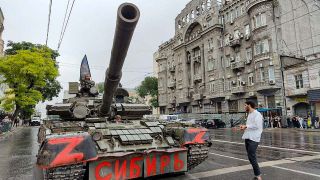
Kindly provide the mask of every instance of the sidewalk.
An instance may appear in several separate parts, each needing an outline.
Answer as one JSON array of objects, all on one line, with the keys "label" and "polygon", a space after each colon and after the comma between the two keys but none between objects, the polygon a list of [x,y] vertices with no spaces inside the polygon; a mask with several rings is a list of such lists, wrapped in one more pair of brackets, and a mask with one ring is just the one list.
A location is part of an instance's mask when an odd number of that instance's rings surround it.
[{"label": "sidewalk", "polygon": [[27,126],[20,126],[18,127],[13,127],[11,130],[0,134],[0,141],[7,138],[13,134],[19,131],[23,128]]}]

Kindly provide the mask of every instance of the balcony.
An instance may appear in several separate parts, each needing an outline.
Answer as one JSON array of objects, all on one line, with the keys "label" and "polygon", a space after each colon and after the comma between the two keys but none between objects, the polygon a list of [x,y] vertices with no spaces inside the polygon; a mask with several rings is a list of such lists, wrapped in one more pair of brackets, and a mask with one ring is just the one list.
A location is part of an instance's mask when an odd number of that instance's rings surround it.
[{"label": "balcony", "polygon": [[197,63],[201,63],[201,56],[195,56],[197,57],[193,57],[193,61]]},{"label": "balcony", "polygon": [[176,84],[176,82],[172,81],[168,83],[168,87],[171,88],[175,88]]},{"label": "balcony", "polygon": [[248,4],[247,2],[246,9],[246,10],[248,13],[250,9],[256,5],[261,3],[264,2],[271,1],[269,0],[247,0]]},{"label": "balcony", "polygon": [[274,92],[282,88],[278,86],[277,87],[276,83],[270,82],[259,82],[254,84],[256,84],[256,91],[261,93],[265,93]]},{"label": "balcony", "polygon": [[175,73],[175,66],[171,66],[170,68],[169,66],[169,71],[173,73],[174,71]]},{"label": "balcony", "polygon": [[212,93],[209,97],[212,99],[220,99],[225,98],[226,94],[223,92],[219,92],[215,93]]},{"label": "balcony", "polygon": [[286,96],[292,97],[297,96],[302,96],[307,95],[307,91],[310,89],[307,87],[306,88],[294,89],[292,89],[286,90]]},{"label": "balcony", "polygon": [[198,93],[193,95],[193,100],[199,100],[203,99],[203,94],[202,93]]},{"label": "balcony", "polygon": [[246,92],[245,90],[245,86],[240,86],[232,88],[231,93],[234,94],[242,94]]},{"label": "balcony", "polygon": [[239,38],[231,40],[230,39],[229,46],[232,47],[237,47],[241,45],[241,42]]},{"label": "balcony", "polygon": [[201,74],[197,74],[195,75],[194,76],[194,82],[201,82],[202,80],[202,75]]},{"label": "balcony", "polygon": [[239,70],[245,67],[245,62],[241,61],[237,62],[235,62],[231,63],[231,69],[234,70]]}]

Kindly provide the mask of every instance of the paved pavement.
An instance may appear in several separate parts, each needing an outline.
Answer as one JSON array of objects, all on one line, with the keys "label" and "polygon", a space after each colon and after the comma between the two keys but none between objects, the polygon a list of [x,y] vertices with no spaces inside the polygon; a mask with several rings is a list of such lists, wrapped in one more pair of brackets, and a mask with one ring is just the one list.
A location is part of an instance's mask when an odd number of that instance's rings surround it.
[{"label": "paved pavement", "polygon": [[[293,180],[320,180],[320,135],[319,131],[302,131],[295,129],[266,129],[263,134],[260,146],[258,150],[258,157],[259,163],[262,168],[263,176],[265,180],[284,180],[288,179]],[[234,131],[231,129],[215,129],[210,131],[213,137],[213,145],[210,150],[209,158],[203,163],[194,169],[184,175],[168,177],[164,178],[160,177],[156,179],[176,180],[185,179],[217,180],[250,180],[253,176],[253,172],[247,158],[242,139],[241,141],[242,132]],[[37,127],[26,127],[7,138],[0,141],[0,179],[19,180],[29,180],[33,179],[33,169],[36,158],[36,154],[38,149],[38,145],[36,141],[37,137]]]}]

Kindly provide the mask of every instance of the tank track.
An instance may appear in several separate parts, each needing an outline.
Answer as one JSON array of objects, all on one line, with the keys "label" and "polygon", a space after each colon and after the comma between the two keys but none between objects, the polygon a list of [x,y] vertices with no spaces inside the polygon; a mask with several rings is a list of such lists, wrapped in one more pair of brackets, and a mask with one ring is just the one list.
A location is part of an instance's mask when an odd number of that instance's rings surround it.
[{"label": "tank track", "polygon": [[192,169],[203,162],[208,156],[209,148],[207,144],[197,144],[193,145],[190,145],[188,148],[188,170],[190,170]]},{"label": "tank track", "polygon": [[73,164],[75,165],[60,166],[62,167],[52,168],[44,171],[44,180],[83,180],[85,173],[85,165],[81,164]]}]

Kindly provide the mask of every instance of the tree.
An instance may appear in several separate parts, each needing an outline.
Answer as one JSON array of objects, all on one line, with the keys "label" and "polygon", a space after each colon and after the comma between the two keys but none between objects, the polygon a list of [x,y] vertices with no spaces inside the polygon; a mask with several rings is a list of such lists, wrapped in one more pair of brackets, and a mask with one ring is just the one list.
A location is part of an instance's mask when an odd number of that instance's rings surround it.
[{"label": "tree", "polygon": [[98,82],[100,83],[96,83],[96,87],[99,93],[104,93],[104,82]]},{"label": "tree", "polygon": [[10,93],[14,95],[10,97],[11,101],[7,98],[2,102],[2,106],[10,108],[10,102],[14,102],[15,108],[13,118],[15,118],[21,111],[28,112],[32,111],[36,104],[42,100],[49,99],[51,95],[46,94],[48,89],[49,93],[55,92],[53,93],[59,92],[54,90],[49,90],[53,87],[46,87],[48,84],[48,82],[55,82],[58,75],[58,69],[55,62],[52,58],[52,53],[46,48],[32,48],[27,50],[19,50],[15,51],[13,55],[7,55],[4,57],[0,58],[0,73],[4,78],[1,83],[5,83],[12,89]]},{"label": "tree", "polygon": [[143,98],[144,98],[149,95],[151,96],[150,103],[152,107],[158,107],[158,81],[156,77],[147,77],[142,81],[141,85],[136,88],[136,90],[139,96]]},{"label": "tree", "polygon": [[[38,44],[34,44],[30,42],[24,42],[26,41],[18,42],[8,41],[8,49],[5,50],[5,55],[15,55],[20,50],[29,50],[32,52],[38,50],[40,50],[45,53],[49,53],[52,60],[53,62],[54,60],[54,64],[58,69],[58,63],[57,65],[56,59],[59,55],[58,51],[53,50],[48,47],[44,45]],[[38,87],[37,91],[40,91],[43,97],[43,101],[45,100],[49,100],[49,101],[53,99],[53,97],[57,97],[59,93],[62,88],[59,82],[55,79],[46,79],[46,85],[42,87]]]}]

